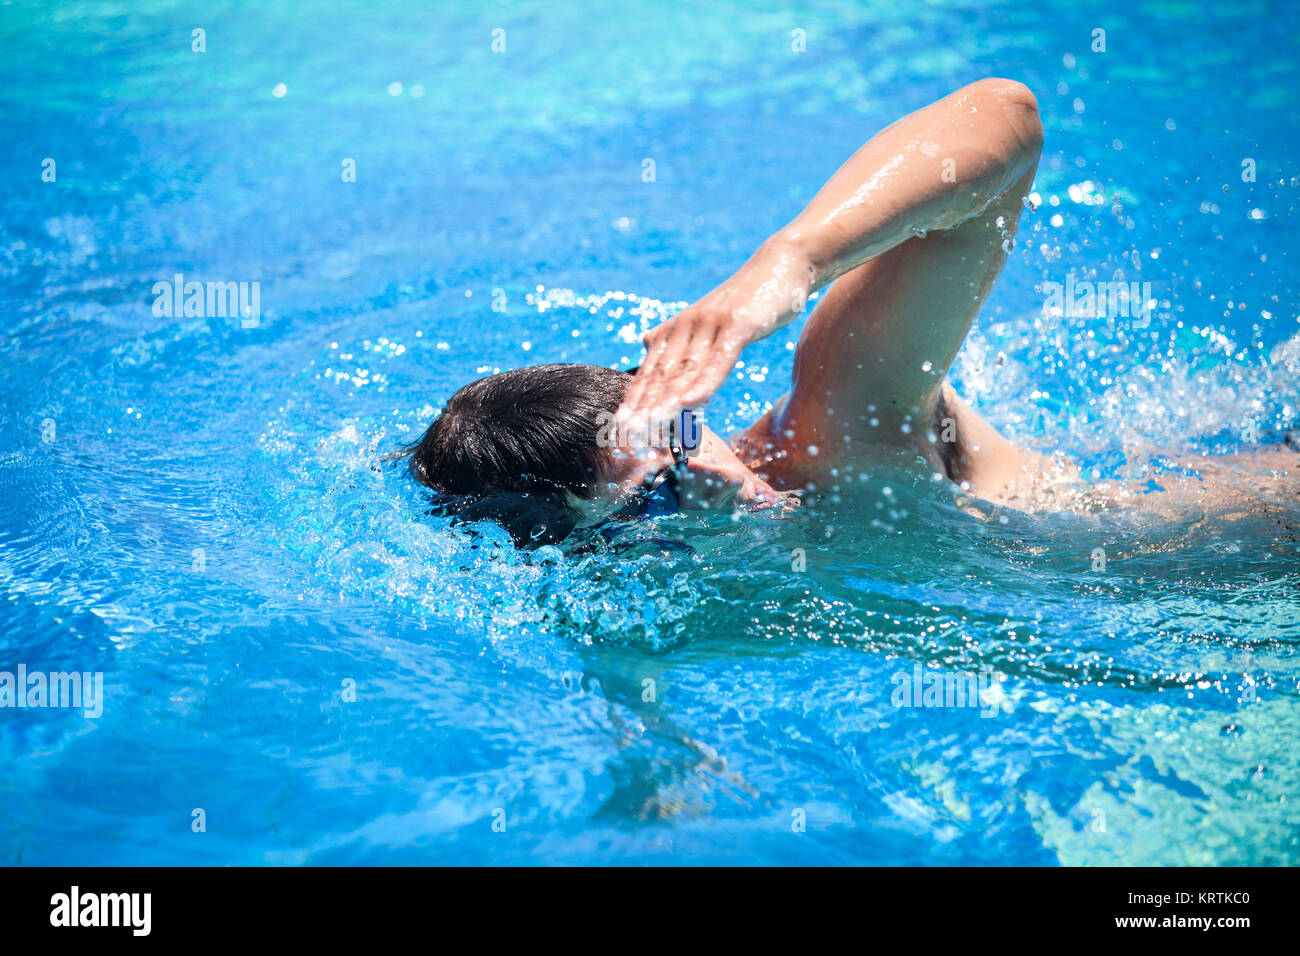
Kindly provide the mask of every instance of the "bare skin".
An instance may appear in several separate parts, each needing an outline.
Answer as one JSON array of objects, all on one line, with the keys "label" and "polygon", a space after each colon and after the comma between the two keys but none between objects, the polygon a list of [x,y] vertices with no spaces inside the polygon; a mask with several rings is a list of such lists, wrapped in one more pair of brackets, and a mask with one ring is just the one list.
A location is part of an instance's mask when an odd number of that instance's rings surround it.
[{"label": "bare skin", "polygon": [[[944,378],[1005,262],[1037,165],[1043,139],[1035,98],[1025,86],[1011,80],[986,78],[899,120],[872,138],[839,169],[795,219],[768,239],[732,277],[644,337],[647,353],[624,398],[620,418],[659,417],[707,403],[748,345],[779,330],[801,313],[810,295],[834,282],[818,302],[797,343],[791,389],[764,417],[729,438],[708,443],[690,471],[730,490],[741,501],[769,503],[779,490],[829,487],[838,471],[867,469],[893,458],[924,461],[979,499],[1021,508],[1064,507],[1063,497],[1078,496],[1078,471],[1063,455],[1048,456],[1013,445],[956,395]],[[1218,485],[1218,466],[1193,479],[1168,479],[1174,497],[1198,496]],[[649,453],[620,466],[612,478],[630,485],[646,468],[663,467],[663,454]],[[1298,474],[1294,453],[1286,450],[1258,460],[1259,466],[1283,470],[1279,480],[1293,488]],[[1118,504],[1126,489],[1092,487],[1090,497]]]},{"label": "bare skin", "polygon": [[803,332],[796,351],[792,387],[771,412],[729,439],[737,461],[769,488],[792,489],[825,484],[831,469],[871,465],[893,451],[919,452],[942,470],[942,454],[928,438],[940,401],[954,427],[940,429],[960,439],[959,463],[966,480],[985,497],[1015,497],[1017,484],[1042,471],[1042,456],[1015,448],[944,386],[944,377],[1006,258],[1002,243],[1013,236],[1043,140],[1035,102],[1027,87],[1009,80],[983,80],[900,120],[869,141],[833,176],[797,218],[765,242],[736,275],[646,336],[647,356],[628,391],[620,414],[654,416],[704,404],[725,380],[744,347],[780,329],[802,312],[809,295],[838,279],[818,303]]}]

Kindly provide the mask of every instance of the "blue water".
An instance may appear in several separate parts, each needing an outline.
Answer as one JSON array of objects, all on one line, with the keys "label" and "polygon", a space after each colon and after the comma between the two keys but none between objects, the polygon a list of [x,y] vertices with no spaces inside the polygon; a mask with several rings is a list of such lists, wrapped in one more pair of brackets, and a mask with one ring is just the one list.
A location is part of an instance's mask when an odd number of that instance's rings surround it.
[{"label": "blue water", "polygon": [[[1048,138],[1035,187],[1041,200],[953,372],[958,388],[1009,436],[1113,475],[1154,453],[1230,452],[1299,424],[1297,11],[1290,3],[972,4],[825,3],[791,12],[747,2],[679,3],[601,13],[558,1],[426,5],[403,3],[15,3],[0,10],[0,669],[102,671],[103,715],[67,709],[0,709],[0,860],[9,863],[471,863],[1298,864],[1300,856],[1300,555],[1293,501],[1268,515],[970,515],[929,482],[881,474],[791,519],[682,517],[661,531],[693,546],[664,556],[650,543],[618,554],[517,553],[501,533],[466,534],[424,514],[419,490],[376,457],[419,433],[456,387],[486,372],[545,361],[635,362],[640,330],[709,290],[798,209],[861,142],[893,119],[985,74],[1020,78],[1038,94]],[[1161,305],[1147,330],[1113,319],[1045,316],[1039,284],[1067,277],[1151,281]],[[717,430],[747,423],[788,384],[796,326],[755,347],[709,411]],[[177,273],[202,281],[260,281],[261,321],[154,315],[152,285]],[[894,676],[920,665],[1001,679],[997,709],[893,707]]]}]

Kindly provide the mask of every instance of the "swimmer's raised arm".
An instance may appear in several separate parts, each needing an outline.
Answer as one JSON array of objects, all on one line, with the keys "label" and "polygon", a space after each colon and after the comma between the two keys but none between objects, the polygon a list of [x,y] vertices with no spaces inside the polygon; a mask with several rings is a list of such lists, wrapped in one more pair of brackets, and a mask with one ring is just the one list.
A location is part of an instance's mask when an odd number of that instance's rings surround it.
[{"label": "swimmer's raised arm", "polygon": [[766,241],[734,276],[645,337],[647,354],[624,400],[624,412],[643,413],[704,405],[723,382],[744,348],[787,324],[804,309],[808,295],[845,273],[917,236],[951,230],[988,209],[1009,188],[1031,178],[1043,137],[1034,98],[1029,89],[1011,80],[987,79],[972,84],[892,124],[869,141],[834,174],[797,218]]},{"label": "swimmer's raised arm", "polygon": [[950,229],[984,209],[1036,163],[1043,138],[1035,100],[1028,88],[1011,80],[989,79],[970,84],[932,105],[899,120],[869,141],[831,178],[800,215],[772,238],[811,265],[816,289],[858,265],[919,234]]}]

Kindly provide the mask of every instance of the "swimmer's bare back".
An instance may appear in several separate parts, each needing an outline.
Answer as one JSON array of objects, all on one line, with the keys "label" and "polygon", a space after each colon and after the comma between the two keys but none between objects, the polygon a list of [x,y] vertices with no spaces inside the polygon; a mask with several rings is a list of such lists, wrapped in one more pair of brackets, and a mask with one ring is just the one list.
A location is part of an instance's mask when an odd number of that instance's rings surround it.
[{"label": "swimmer's bare back", "polygon": [[1037,165],[1043,138],[1035,97],[1022,83],[986,78],[897,121],[873,137],[840,168],[795,219],[768,239],[733,277],[644,337],[648,353],[625,397],[621,414],[656,415],[705,404],[731,372],[743,348],[785,326],[802,312],[810,294],[828,285],[803,330],[796,349],[791,389],[766,415],[728,440],[742,462],[778,489],[829,487],[846,470],[870,468],[894,454],[914,460],[918,454],[979,499],[1024,508],[1052,507],[1062,488],[1077,492],[1078,472],[1068,459],[1020,448],[1004,438],[954,392],[945,377],[1006,259]]}]

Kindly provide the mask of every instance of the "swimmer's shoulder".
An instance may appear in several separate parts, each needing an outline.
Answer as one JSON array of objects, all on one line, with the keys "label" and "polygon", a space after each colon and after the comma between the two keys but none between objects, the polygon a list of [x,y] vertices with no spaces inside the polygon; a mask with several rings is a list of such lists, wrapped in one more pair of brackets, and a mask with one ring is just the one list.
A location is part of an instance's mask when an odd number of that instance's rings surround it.
[{"label": "swimmer's shoulder", "polygon": [[726,439],[728,445],[744,465],[778,489],[787,490],[794,486],[786,483],[785,479],[789,478],[789,451],[787,439],[779,434],[776,426],[789,394],[785,393],[774,406],[751,424],[732,433]]},{"label": "swimmer's shoulder", "polygon": [[949,478],[963,489],[991,502],[1020,506],[1042,493],[1045,487],[1072,484],[1080,480],[1078,469],[1063,452],[1048,453],[1023,447],[1007,439],[956,393],[950,384],[945,381],[936,400],[932,432],[935,455]]}]

